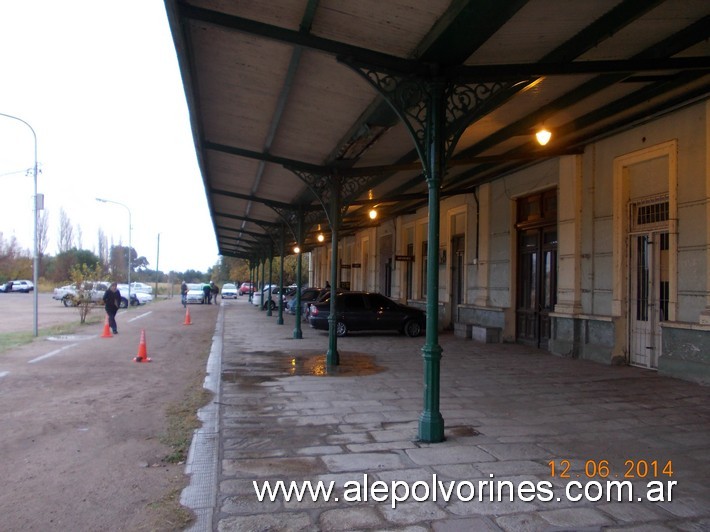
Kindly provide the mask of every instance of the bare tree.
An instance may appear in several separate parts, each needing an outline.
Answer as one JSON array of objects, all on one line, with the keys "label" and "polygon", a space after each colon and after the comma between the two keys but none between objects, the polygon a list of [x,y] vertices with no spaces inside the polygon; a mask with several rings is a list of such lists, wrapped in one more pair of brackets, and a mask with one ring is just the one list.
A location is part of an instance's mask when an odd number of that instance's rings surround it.
[{"label": "bare tree", "polygon": [[31,274],[31,268],[32,264],[29,250],[21,248],[14,235],[9,240],[5,240],[2,233],[0,231],[0,278],[5,279],[12,279],[26,277]]},{"label": "bare tree", "polygon": [[83,233],[81,227],[77,225],[76,228],[76,247],[79,249],[83,249]]},{"label": "bare tree", "polygon": [[60,208],[59,242],[58,247],[60,253],[68,251],[74,247],[74,242],[73,227],[69,218],[63,208]]},{"label": "bare tree", "polygon": [[45,255],[49,240],[48,234],[49,222],[49,211],[45,209],[41,213],[38,218],[37,233],[37,245],[39,257],[41,258]]},{"label": "bare tree", "polygon": [[109,264],[109,248],[107,238],[105,234],[100,227],[98,230],[98,255],[100,259],[102,264],[107,268]]}]

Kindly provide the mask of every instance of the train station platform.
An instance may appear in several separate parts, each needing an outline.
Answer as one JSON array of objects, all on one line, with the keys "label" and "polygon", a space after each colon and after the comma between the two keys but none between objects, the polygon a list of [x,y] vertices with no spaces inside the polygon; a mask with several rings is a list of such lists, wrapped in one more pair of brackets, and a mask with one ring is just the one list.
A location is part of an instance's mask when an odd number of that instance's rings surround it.
[{"label": "train station platform", "polygon": [[222,302],[205,384],[215,392],[214,401],[201,412],[204,426],[195,436],[187,466],[192,481],[181,498],[198,516],[191,530],[304,530],[510,531],[591,530],[710,530],[710,387],[659,376],[654,372],[632,367],[612,367],[574,359],[559,358],[544,351],[514,344],[484,344],[442,333],[441,413],[445,421],[445,442],[430,444],[417,441],[418,420],[422,410],[424,378],[421,348],[425,340],[392,334],[356,334],[337,340],[341,363],[335,372],[325,370],[328,335],[304,325],[302,340],[293,339],[294,317],[286,315],[284,325],[241,299]]}]

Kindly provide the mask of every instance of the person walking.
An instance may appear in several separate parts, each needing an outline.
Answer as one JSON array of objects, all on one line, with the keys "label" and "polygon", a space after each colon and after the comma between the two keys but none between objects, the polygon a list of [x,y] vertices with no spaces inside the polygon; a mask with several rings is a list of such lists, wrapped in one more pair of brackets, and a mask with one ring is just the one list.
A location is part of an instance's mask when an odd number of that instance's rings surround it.
[{"label": "person walking", "polygon": [[181,291],[182,303],[185,308],[186,308],[188,287],[184,279],[181,285]]},{"label": "person walking", "polygon": [[214,304],[217,304],[217,297],[219,293],[219,289],[215,283],[213,282],[215,281],[210,281],[210,292],[211,298],[209,299],[214,299]]},{"label": "person walking", "polygon": [[112,330],[113,334],[118,334],[117,325],[115,317],[120,307],[121,299],[121,295],[116,282],[113,282],[105,292],[103,296],[103,300],[108,318],[109,325]]}]

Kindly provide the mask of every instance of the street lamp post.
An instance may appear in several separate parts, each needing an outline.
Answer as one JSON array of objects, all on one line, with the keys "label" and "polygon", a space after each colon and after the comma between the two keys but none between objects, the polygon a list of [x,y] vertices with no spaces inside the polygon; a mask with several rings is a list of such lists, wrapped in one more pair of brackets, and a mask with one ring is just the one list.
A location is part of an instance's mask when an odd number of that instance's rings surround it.
[{"label": "street lamp post", "polygon": [[2,116],[16,120],[24,124],[31,130],[34,141],[34,154],[33,177],[34,183],[33,206],[33,219],[34,217],[33,230],[34,234],[33,239],[33,283],[34,287],[33,292],[33,336],[38,337],[38,274],[39,264],[38,241],[38,206],[37,183],[38,166],[37,161],[37,139],[35,131],[29,123],[18,117],[0,112],[0,116]]},{"label": "street lamp post", "polygon": [[159,262],[160,240],[160,233],[158,233],[157,237],[157,241],[156,264],[156,270],[155,293],[155,298],[157,302],[158,291],[159,277]]},{"label": "street lamp post", "polygon": [[110,203],[118,205],[123,207],[127,210],[128,214],[129,227],[128,228],[128,247],[127,272],[128,294],[127,302],[129,307],[131,303],[131,253],[132,249],[131,242],[131,230],[132,226],[131,221],[131,212],[127,205],[116,201],[105,199],[100,198],[96,198],[96,202],[97,201],[104,203]]}]

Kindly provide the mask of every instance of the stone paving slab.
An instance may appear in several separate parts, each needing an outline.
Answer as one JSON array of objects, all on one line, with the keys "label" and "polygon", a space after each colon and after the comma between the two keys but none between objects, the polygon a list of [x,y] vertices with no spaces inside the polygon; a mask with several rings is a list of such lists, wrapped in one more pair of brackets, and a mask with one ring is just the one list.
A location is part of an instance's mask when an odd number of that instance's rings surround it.
[{"label": "stone paving slab", "polygon": [[[353,335],[337,340],[342,363],[337,372],[325,372],[324,354],[329,342],[326,334],[304,326],[302,340],[292,339],[293,317],[286,315],[284,325],[240,299],[223,303],[222,346],[217,495],[212,522],[218,531],[297,530],[502,531],[585,530],[710,530],[710,388],[664,377],[643,369],[607,366],[554,356],[532,348],[509,344],[481,344],[442,333],[441,412],[445,420],[445,443],[430,444],[417,441],[418,420],[423,400],[423,365],[420,351],[425,337],[409,338],[393,334]],[[671,502],[569,501],[563,494],[568,483],[592,484],[626,480],[644,495],[648,481],[676,482]],[[268,482],[333,482],[332,500],[286,500],[282,493],[272,501],[259,501],[253,485]],[[625,480],[629,468],[647,467],[655,461],[662,466],[672,460],[673,476],[658,473]],[[520,487],[535,487],[539,482],[551,485],[551,501],[520,493]],[[401,502],[380,495],[397,484]],[[495,499],[497,485],[504,486],[500,502]],[[599,465],[608,467],[606,478],[599,474]],[[511,501],[506,486],[515,490]],[[564,469],[570,478],[558,477]]]}]

